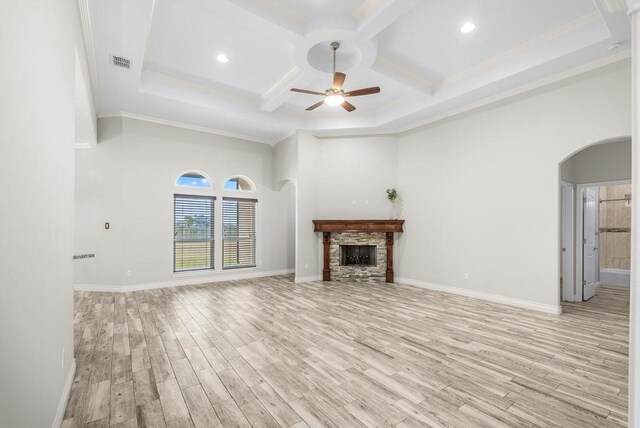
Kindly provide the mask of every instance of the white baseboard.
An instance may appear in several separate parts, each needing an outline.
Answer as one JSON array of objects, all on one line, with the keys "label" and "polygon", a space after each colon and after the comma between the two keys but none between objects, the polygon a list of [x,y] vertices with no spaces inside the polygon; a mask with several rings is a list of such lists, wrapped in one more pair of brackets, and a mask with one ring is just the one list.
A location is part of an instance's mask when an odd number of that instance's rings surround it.
[{"label": "white baseboard", "polygon": [[234,272],[230,273],[225,272],[212,275],[185,275],[185,277],[169,281],[124,285],[102,285],[80,284],[74,284],[74,291],[120,292],[128,292],[179,286],[194,285],[208,283],[238,280],[284,275],[295,273],[293,269],[285,269],[283,270],[243,272],[239,273]]},{"label": "white baseboard", "polygon": [[533,310],[556,315],[561,313],[561,305],[549,305],[503,296],[449,286],[428,282],[406,278],[396,278],[396,282],[430,290],[437,291],[469,297],[521,308]]},{"label": "white baseboard", "polygon": [[299,283],[312,282],[322,280],[322,276],[320,275],[313,275],[311,276],[299,277],[295,277],[294,283]]},{"label": "white baseboard", "polygon": [[71,389],[75,375],[76,367],[76,362],[73,358],[65,383],[64,388],[61,395],[56,413],[52,426],[54,428],[59,428],[62,424],[65,412]]}]

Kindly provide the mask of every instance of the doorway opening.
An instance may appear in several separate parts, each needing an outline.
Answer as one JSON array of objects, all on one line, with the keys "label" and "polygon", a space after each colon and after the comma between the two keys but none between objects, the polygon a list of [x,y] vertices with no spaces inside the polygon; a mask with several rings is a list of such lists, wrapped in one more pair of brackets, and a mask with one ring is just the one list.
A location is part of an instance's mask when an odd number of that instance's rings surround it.
[{"label": "doorway opening", "polygon": [[600,285],[629,287],[630,278],[631,206],[631,185],[629,179],[609,182],[581,184],[577,186],[576,234],[576,294],[572,301],[586,301],[592,298]]},{"label": "doorway opening", "polygon": [[560,211],[560,289],[561,302],[584,302],[594,297],[601,286],[629,287],[630,272],[631,212],[631,139],[619,139],[588,147],[576,153],[561,164]]}]

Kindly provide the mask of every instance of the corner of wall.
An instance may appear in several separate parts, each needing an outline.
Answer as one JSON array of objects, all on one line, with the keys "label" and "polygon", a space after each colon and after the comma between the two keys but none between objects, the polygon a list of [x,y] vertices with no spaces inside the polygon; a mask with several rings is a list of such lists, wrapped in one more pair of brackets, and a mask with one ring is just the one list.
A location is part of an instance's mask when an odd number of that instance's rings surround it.
[{"label": "corner of wall", "polygon": [[76,363],[75,359],[73,359],[70,366],[64,386],[62,391],[54,420],[52,424],[52,428],[59,428],[62,424],[66,408],[70,394],[74,379],[76,370]]}]

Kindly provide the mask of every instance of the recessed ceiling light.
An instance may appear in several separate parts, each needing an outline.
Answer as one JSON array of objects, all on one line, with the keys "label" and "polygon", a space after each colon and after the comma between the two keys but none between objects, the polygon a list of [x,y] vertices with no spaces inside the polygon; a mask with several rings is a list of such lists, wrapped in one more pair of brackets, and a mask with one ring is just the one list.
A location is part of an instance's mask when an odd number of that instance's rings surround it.
[{"label": "recessed ceiling light", "polygon": [[463,33],[467,33],[471,32],[475,30],[476,26],[474,23],[470,22],[466,22],[460,29],[461,32]]},{"label": "recessed ceiling light", "polygon": [[218,62],[223,63],[228,63],[229,61],[229,59],[226,54],[220,53],[216,58]]}]

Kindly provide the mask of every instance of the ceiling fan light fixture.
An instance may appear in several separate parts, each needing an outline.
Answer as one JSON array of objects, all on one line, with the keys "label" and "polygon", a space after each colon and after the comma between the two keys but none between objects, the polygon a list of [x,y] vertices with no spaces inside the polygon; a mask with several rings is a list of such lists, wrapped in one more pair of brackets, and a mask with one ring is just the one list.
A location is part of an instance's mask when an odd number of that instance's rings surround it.
[{"label": "ceiling fan light fixture", "polygon": [[316,103],[305,109],[307,111],[312,111],[324,104],[332,106],[340,106],[348,112],[353,112],[357,108],[344,98],[349,97],[354,97],[366,95],[376,94],[380,92],[380,87],[372,87],[354,90],[346,92],[343,89],[343,85],[346,78],[346,74],[341,72],[336,72],[336,51],[340,46],[340,42],[333,42],[329,45],[333,53],[333,73],[332,86],[324,92],[295,88],[289,89],[293,92],[302,93],[319,96],[324,95],[324,99]]},{"label": "ceiling fan light fixture", "polygon": [[332,94],[325,97],[325,103],[332,106],[337,106],[341,104],[344,100],[344,97],[340,94]]},{"label": "ceiling fan light fixture", "polygon": [[461,32],[464,33],[469,33],[475,30],[476,26],[474,23],[469,21],[469,22],[464,23],[460,29]]}]

